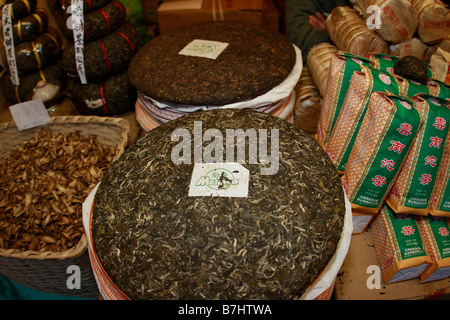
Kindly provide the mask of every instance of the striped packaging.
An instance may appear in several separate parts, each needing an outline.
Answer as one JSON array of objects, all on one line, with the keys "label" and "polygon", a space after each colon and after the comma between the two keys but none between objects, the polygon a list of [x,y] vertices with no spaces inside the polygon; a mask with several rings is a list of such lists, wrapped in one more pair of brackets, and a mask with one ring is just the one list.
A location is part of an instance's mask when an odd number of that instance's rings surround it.
[{"label": "striped packaging", "polygon": [[406,97],[398,96],[381,92],[374,92],[368,104],[367,111],[346,164],[342,180],[353,209],[357,209],[361,211],[375,213],[379,211],[395,180],[405,159],[406,155],[421,124],[420,114],[413,107],[413,102]]},{"label": "striped packaging", "polygon": [[385,72],[375,69],[361,66],[361,71],[354,72],[350,84],[335,125],[327,143],[326,150],[330,158],[337,168],[338,172],[343,173],[347,161],[360,127],[365,115],[370,97],[374,91],[378,91],[383,92],[387,91],[394,94],[399,94],[399,85],[400,79]]},{"label": "striped packaging", "polygon": [[425,251],[422,241],[421,235],[414,215],[402,214],[396,214],[388,205],[384,205],[370,226],[370,230],[374,243],[377,255],[383,275],[385,283],[390,283],[409,280],[414,278],[418,278],[428,267],[432,261]]},{"label": "striped packaging", "polygon": [[448,219],[441,217],[434,217],[430,216],[426,217],[422,216],[416,216],[417,222],[425,249],[425,250],[432,260],[432,264],[420,275],[421,282],[429,282],[444,279],[450,277],[450,225]]},{"label": "striped packaging", "polygon": [[317,129],[317,134],[316,139],[323,147],[326,145],[340,111],[341,106],[347,92],[353,72],[361,70],[360,65],[370,66],[371,60],[367,58],[358,56],[340,51],[333,55],[330,64],[328,76],[326,93],[324,96]]},{"label": "striped packaging", "polygon": [[407,156],[405,163],[400,172],[386,200],[394,211],[400,213],[427,215],[429,201],[443,153],[446,138],[448,131],[448,119],[450,119],[450,107],[448,101],[425,94],[413,96],[412,99],[422,118],[423,124],[419,131]]}]

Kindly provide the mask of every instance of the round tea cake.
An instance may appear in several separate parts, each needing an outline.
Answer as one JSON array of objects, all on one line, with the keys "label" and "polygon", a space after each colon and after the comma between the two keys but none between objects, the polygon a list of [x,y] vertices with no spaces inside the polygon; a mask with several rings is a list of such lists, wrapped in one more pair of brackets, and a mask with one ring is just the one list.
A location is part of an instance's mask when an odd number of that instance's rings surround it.
[{"label": "round tea cake", "polygon": [[[282,82],[289,75],[296,61],[296,54],[292,43],[284,36],[277,32],[249,22],[232,21],[202,23],[175,30],[157,37],[140,49],[130,63],[129,70],[131,83],[141,92],[150,98],[165,102],[177,103],[187,105],[224,105],[249,100],[265,93]],[[204,55],[217,53],[217,57]]]},{"label": "round tea cake", "polygon": [[[114,284],[131,299],[288,299],[299,298],[329,262],[336,250],[343,227],[345,211],[344,193],[337,171],[321,147],[308,135],[288,122],[271,115],[246,109],[219,109],[190,114],[164,124],[149,132],[127,150],[115,163],[103,178],[95,195],[92,218],[92,231],[93,247],[100,262]],[[230,145],[235,147],[234,162],[238,161],[240,147],[245,147],[245,160],[233,164]],[[207,194],[197,193],[200,187],[212,190]],[[194,174],[209,166],[216,168],[204,171],[198,176]],[[227,166],[237,166],[242,168],[232,169]]]}]

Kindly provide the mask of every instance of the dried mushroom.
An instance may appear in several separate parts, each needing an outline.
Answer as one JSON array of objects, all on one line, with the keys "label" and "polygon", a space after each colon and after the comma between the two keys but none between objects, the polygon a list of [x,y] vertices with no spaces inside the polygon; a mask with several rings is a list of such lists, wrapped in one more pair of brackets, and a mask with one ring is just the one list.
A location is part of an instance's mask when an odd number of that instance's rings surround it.
[{"label": "dried mushroom", "polygon": [[30,140],[25,142],[9,154],[7,158],[0,159],[0,188],[2,192],[2,198],[0,202],[0,249],[16,249],[22,251],[30,250],[39,252],[50,251],[61,252],[73,247],[78,243],[84,231],[82,223],[82,204],[85,198],[100,180],[111,163],[116,153],[116,149],[97,143],[95,136],[83,137],[78,133],[63,133],[53,134],[49,128],[43,129]]}]

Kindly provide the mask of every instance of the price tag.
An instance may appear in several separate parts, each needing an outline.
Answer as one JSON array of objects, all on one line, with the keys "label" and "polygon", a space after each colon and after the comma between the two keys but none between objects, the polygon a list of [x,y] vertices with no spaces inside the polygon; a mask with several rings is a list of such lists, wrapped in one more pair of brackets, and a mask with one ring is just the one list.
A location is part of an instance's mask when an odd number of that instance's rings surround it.
[{"label": "price tag", "polygon": [[12,4],[7,4],[3,6],[2,13],[3,41],[5,49],[9,70],[11,75],[11,79],[12,83],[16,86],[20,85],[17,67],[14,46],[14,42],[12,22],[11,13],[11,8]]},{"label": "price tag", "polygon": [[48,112],[45,107],[45,106],[41,100],[31,100],[29,101],[13,105],[9,107],[12,116],[19,131],[21,131],[42,125],[44,125],[50,121],[50,117]]},{"label": "price tag", "polygon": [[83,4],[83,0],[73,0],[70,7],[72,16],[71,15],[74,40],[75,58],[76,66],[79,77],[82,84],[87,84],[84,62],[84,25]]}]

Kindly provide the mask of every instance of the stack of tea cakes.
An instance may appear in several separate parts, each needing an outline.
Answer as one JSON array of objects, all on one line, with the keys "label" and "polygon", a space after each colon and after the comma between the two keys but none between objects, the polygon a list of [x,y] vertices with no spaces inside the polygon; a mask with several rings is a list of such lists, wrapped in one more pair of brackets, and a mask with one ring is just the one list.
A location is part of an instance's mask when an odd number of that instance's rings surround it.
[{"label": "stack of tea cakes", "polygon": [[[89,1],[85,0],[83,4],[84,34],[83,63],[87,83],[82,83],[78,73],[74,41],[70,41],[63,53],[64,70],[71,81],[69,87],[73,92],[78,101],[77,105],[78,111],[82,114],[101,115],[114,115],[121,114],[132,109],[136,98],[136,91],[129,81],[127,70],[131,59],[141,46],[141,37],[132,24],[125,21],[126,15],[125,7],[120,1],[112,0],[106,0]],[[71,12],[71,2],[66,0],[63,5],[64,12]],[[67,35],[73,39],[73,30],[67,29]]]},{"label": "stack of tea cakes", "polygon": [[[64,85],[63,78],[62,65],[57,61],[61,50],[61,35],[53,28],[48,26],[49,18],[48,13],[45,9],[37,7],[36,0],[16,0],[9,3],[10,7],[10,26],[1,24],[0,28],[3,45],[0,51],[0,63],[6,71],[1,80],[5,95],[9,103],[17,103],[39,98],[44,101],[54,97]],[[12,36],[14,47],[11,51],[15,61],[15,66],[11,71],[8,60],[9,45],[5,45],[5,41],[9,42],[9,37],[4,37],[4,30]],[[12,79],[11,74],[17,74],[18,84]],[[5,4],[0,7],[3,13]]]}]

